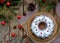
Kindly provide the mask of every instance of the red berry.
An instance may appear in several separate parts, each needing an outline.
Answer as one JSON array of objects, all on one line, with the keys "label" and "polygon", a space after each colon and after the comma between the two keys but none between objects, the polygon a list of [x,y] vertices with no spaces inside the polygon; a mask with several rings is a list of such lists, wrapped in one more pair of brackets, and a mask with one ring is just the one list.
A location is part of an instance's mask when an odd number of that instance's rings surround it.
[{"label": "red berry", "polygon": [[15,33],[11,33],[11,36],[14,37],[17,35]]},{"label": "red berry", "polygon": [[17,18],[20,19],[21,19],[22,16],[18,15]]},{"label": "red berry", "polygon": [[20,24],[19,23],[18,27],[20,30],[24,27]]},{"label": "red berry", "polygon": [[46,0],[43,0],[43,2],[46,2]]},{"label": "red berry", "polygon": [[9,6],[12,4],[9,2],[6,3],[8,7]]},{"label": "red berry", "polygon": [[3,3],[4,1],[5,0],[0,0],[0,3]]},{"label": "red berry", "polygon": [[4,25],[6,24],[5,21],[2,21],[1,24]]}]

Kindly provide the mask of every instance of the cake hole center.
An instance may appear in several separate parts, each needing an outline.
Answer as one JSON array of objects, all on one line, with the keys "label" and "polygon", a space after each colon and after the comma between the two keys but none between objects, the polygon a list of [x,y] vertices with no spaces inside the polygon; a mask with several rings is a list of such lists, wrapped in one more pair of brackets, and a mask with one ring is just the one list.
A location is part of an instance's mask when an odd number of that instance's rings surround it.
[{"label": "cake hole center", "polygon": [[40,28],[38,29],[44,30],[47,26],[48,25],[44,22],[40,22],[38,26]]}]

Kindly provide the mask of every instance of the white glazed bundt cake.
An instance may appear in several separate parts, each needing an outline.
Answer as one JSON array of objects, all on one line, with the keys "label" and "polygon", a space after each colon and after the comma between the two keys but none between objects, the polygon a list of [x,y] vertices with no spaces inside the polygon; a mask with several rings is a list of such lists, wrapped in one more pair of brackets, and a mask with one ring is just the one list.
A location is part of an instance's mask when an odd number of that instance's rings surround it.
[{"label": "white glazed bundt cake", "polygon": [[34,20],[32,21],[31,28],[32,32],[38,37],[44,38],[49,37],[52,33],[54,29],[54,24],[52,19],[44,15],[39,15],[41,16],[36,16]]}]

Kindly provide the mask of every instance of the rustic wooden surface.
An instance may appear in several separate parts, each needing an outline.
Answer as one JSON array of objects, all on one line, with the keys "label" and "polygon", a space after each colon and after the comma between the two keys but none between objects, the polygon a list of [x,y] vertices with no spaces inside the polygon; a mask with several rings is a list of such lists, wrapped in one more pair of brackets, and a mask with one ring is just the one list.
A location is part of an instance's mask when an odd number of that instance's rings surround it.
[{"label": "rustic wooden surface", "polygon": [[[13,29],[13,26],[16,25],[16,27],[19,23],[23,25],[23,27],[27,32],[27,29],[25,25],[26,25],[29,18],[31,18],[32,15],[38,12],[38,8],[34,9],[36,10],[32,12],[27,11],[27,5],[25,5],[25,11],[27,12],[27,16],[24,17],[23,15],[22,19],[18,20],[17,20],[16,16],[15,18],[11,23],[11,31],[12,29],[11,34],[12,32],[16,33],[17,37],[15,38],[10,37],[13,39],[11,42],[5,42],[8,43],[20,43],[22,38],[21,39],[22,35],[22,31],[21,31],[17,28],[18,29]],[[5,43],[4,38],[3,40],[3,36],[9,32],[9,28],[8,25],[2,26],[0,24],[0,43]],[[59,11],[60,7],[60,3],[57,3],[56,11],[58,16],[55,16],[57,20],[58,24],[58,26],[60,26],[60,22],[59,24],[60,20],[60,9]],[[23,43],[36,43],[38,42],[36,42],[28,37],[27,36],[24,40],[23,38]],[[60,43],[60,35],[56,35],[59,36],[52,42],[49,43]],[[17,9],[17,14],[22,15],[22,7],[21,5],[18,11]],[[32,0],[24,0],[27,1],[27,4],[32,2],[30,1]],[[10,39],[8,37],[8,34],[6,39]],[[32,41],[32,42],[30,41],[31,39]],[[27,35],[29,36],[28,33]],[[50,42],[45,42],[48,43]],[[59,27],[58,29],[60,29]],[[57,34],[59,34],[58,32]],[[60,30],[59,31],[60,33]],[[4,41],[1,41],[2,40]],[[34,41],[35,42],[33,42],[33,41]],[[39,43],[40,43],[40,42],[39,41]],[[42,43],[42,42],[41,41],[41,43]]]}]

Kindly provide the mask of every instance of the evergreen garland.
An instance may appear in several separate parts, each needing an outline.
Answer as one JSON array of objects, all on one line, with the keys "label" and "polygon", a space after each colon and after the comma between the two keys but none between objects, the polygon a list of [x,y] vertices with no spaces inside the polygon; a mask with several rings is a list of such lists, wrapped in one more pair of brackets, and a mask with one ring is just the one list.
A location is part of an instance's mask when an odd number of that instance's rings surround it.
[{"label": "evergreen garland", "polygon": [[[0,2],[0,22],[3,21],[8,22],[8,19],[7,21],[6,16],[9,20],[13,20],[13,16],[10,16],[8,13],[8,17],[6,14],[5,16],[5,10],[9,9],[8,10],[13,13],[14,17],[15,16],[17,15],[15,11],[14,13],[14,9],[13,11],[12,6],[16,6],[22,1],[20,0],[6,0],[5,2],[1,4]],[[8,5],[5,3],[10,2],[12,4],[10,6],[6,6]],[[6,7],[8,9],[5,9],[3,8]]]},{"label": "evergreen garland", "polygon": [[56,8],[56,3],[52,1],[54,0],[50,1],[52,0],[50,0],[39,0],[38,6],[39,4],[39,11],[42,7],[46,7],[46,11],[49,12],[51,12],[49,11]]}]

